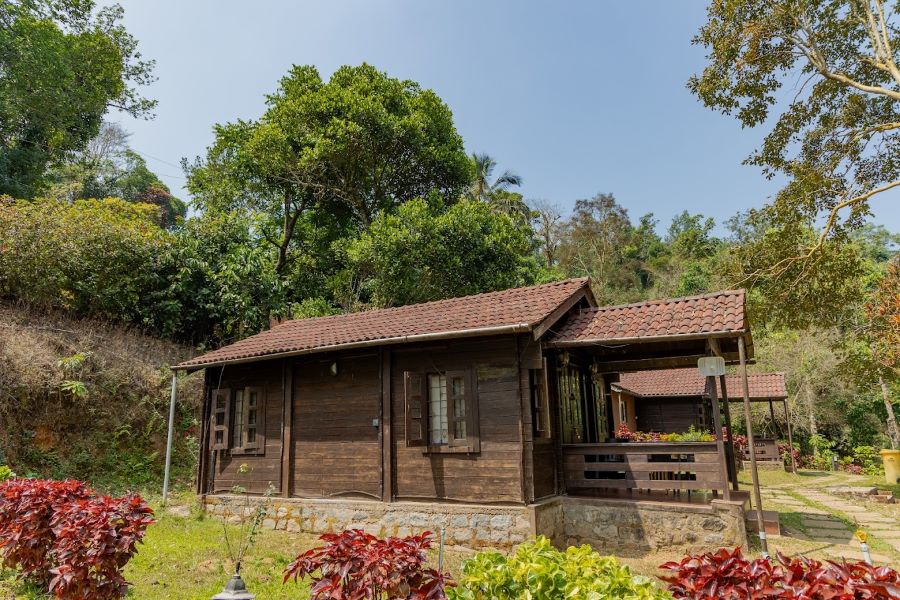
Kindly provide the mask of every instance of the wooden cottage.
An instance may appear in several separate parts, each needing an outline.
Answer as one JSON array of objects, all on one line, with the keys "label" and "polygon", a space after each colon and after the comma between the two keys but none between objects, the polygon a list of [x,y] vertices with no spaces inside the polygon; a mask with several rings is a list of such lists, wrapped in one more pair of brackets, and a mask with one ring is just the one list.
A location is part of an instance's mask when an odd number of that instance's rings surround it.
[{"label": "wooden cottage", "polygon": [[[743,290],[613,307],[598,307],[586,278],[560,282],[395,308],[285,322],[259,334],[182,363],[175,368],[184,371],[206,370],[198,488],[211,512],[225,516],[236,509],[235,486],[257,496],[271,488],[269,527],[318,532],[354,526],[390,535],[424,529],[443,530],[449,544],[507,547],[539,533],[558,541],[650,548],[672,543],[743,544],[745,496],[737,493],[722,441],[696,444],[614,444],[614,388],[621,372],[696,366],[698,358],[719,354],[730,364],[753,355]],[[719,428],[718,402],[711,402],[710,422]]]}]

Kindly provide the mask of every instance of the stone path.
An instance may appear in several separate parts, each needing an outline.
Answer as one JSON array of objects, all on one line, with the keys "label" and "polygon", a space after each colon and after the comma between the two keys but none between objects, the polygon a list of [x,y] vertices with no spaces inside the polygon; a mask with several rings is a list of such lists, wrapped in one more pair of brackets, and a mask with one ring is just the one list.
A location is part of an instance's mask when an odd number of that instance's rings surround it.
[{"label": "stone path", "polygon": [[809,482],[770,486],[762,490],[764,509],[777,510],[780,514],[783,535],[822,544],[822,553],[834,558],[861,559],[862,555],[859,542],[854,538],[854,531],[861,529],[867,532],[873,561],[879,564],[900,565],[900,504],[884,504],[864,497],[839,495],[828,489],[834,486],[860,485],[861,479],[847,474],[836,474],[814,478]]}]

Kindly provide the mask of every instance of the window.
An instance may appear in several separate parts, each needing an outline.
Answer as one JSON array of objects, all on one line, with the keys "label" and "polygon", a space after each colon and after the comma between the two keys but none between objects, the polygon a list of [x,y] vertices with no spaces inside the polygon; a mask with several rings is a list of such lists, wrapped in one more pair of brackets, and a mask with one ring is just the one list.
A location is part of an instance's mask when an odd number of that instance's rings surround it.
[{"label": "window", "polygon": [[620,395],[619,400],[619,411],[620,423],[628,424],[628,418],[627,405],[624,399],[623,400]]},{"label": "window", "polygon": [[544,369],[534,369],[530,370],[530,382],[532,414],[533,434],[535,438],[551,438],[551,430],[548,391],[546,377],[546,368]]},{"label": "window", "polygon": [[234,454],[251,454],[264,452],[265,443],[264,434],[264,393],[261,387],[247,387],[239,390],[219,389],[213,391],[212,400],[212,450],[229,450]]},{"label": "window", "polygon": [[473,379],[470,371],[448,371],[440,373],[405,372],[406,404],[406,434],[408,446],[427,446],[430,450],[437,451],[444,449],[456,451],[476,452],[481,449],[477,431],[477,411]]}]

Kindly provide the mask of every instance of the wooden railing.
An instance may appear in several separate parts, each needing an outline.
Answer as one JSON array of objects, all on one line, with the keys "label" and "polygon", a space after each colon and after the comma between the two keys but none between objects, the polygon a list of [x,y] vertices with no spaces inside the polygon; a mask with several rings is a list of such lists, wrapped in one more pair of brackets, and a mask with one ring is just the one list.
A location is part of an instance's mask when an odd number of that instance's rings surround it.
[{"label": "wooden railing", "polygon": [[563,446],[566,488],[570,491],[611,489],[622,490],[700,490],[725,491],[728,485],[725,465],[721,462],[715,442],[699,443],[630,443],[571,444]]}]

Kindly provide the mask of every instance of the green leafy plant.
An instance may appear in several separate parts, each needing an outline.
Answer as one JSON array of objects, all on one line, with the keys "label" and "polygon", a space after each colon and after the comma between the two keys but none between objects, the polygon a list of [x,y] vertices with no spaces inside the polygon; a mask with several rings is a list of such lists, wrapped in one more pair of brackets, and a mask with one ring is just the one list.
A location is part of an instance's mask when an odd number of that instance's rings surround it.
[{"label": "green leafy plant", "polygon": [[0,465],[0,482],[2,482],[16,477],[16,473],[13,472],[9,466],[5,465]]},{"label": "green leafy plant", "polygon": [[481,552],[464,563],[462,576],[457,587],[446,590],[450,600],[475,600],[502,599],[554,600],[561,598],[581,598],[589,600],[625,599],[638,600],[660,600],[672,597],[648,578],[632,574],[628,567],[620,564],[613,556],[602,556],[586,545],[568,548],[563,552],[553,547],[548,539],[542,536],[531,543],[520,545],[512,556],[506,556],[494,551]]}]

